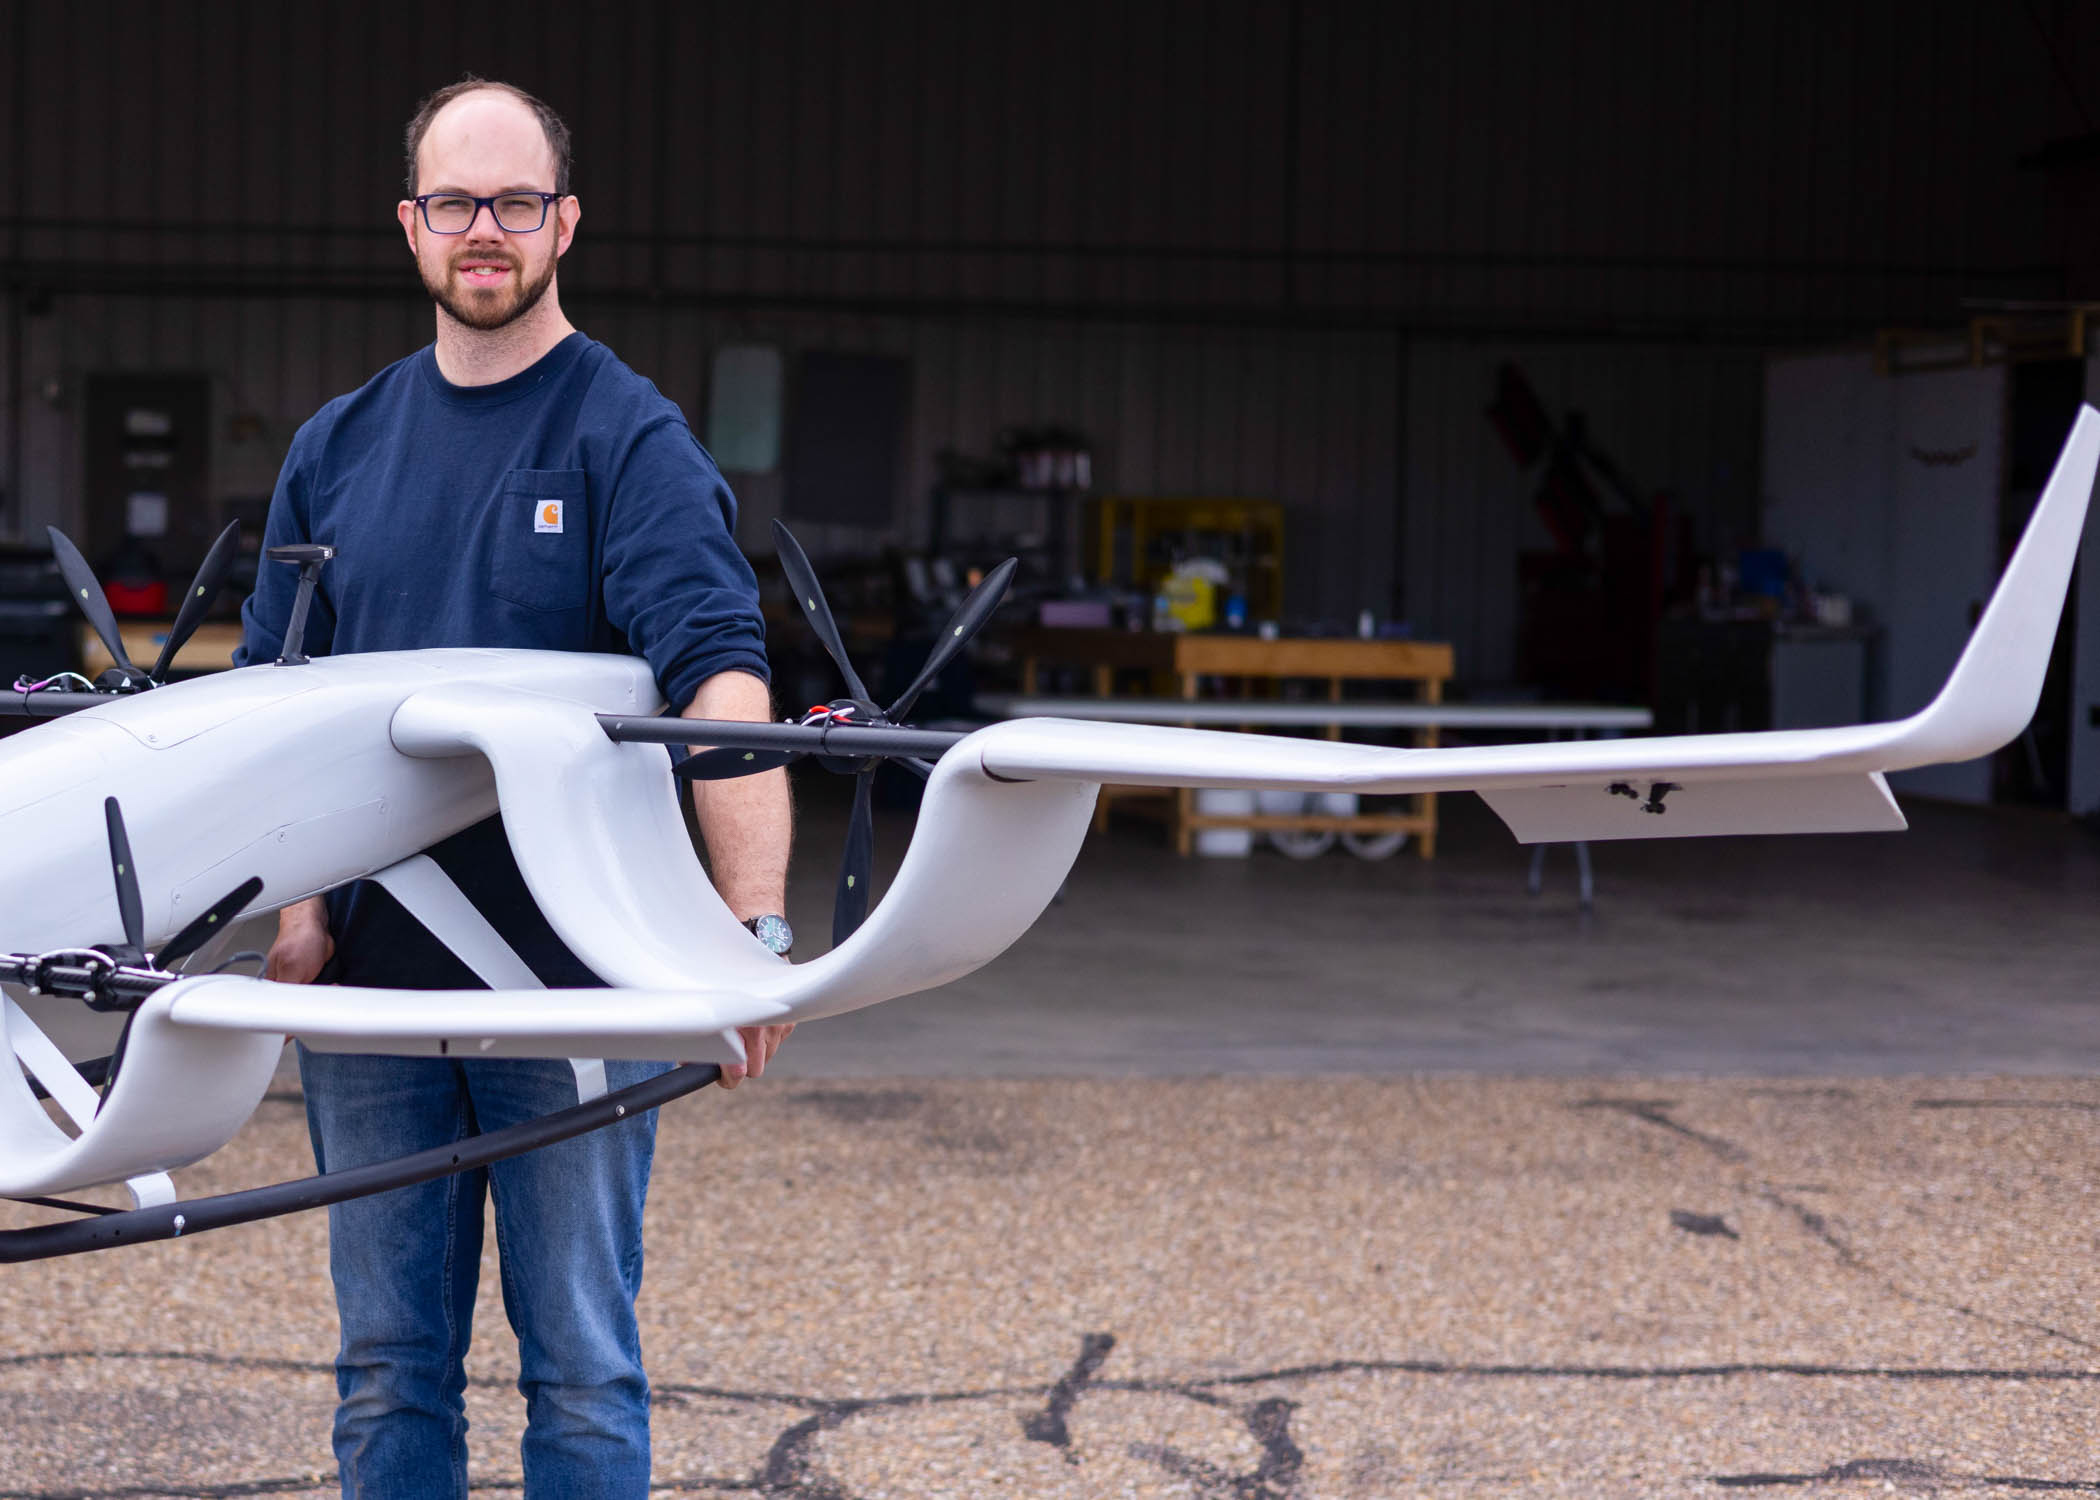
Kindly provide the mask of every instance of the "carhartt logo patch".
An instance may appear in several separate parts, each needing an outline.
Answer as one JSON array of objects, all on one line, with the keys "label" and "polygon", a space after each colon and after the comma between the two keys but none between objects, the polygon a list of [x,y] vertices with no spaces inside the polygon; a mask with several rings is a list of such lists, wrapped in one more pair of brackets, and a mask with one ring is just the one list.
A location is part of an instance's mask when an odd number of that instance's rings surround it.
[{"label": "carhartt logo patch", "polygon": [[563,506],[560,500],[544,500],[537,503],[534,527],[536,533],[561,533],[563,529]]}]

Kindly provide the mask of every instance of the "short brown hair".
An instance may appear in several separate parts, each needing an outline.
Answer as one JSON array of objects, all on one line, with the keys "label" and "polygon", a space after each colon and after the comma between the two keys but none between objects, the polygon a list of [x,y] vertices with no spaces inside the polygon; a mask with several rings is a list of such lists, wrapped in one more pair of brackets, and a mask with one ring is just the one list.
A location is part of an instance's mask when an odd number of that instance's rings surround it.
[{"label": "short brown hair", "polygon": [[418,160],[420,147],[437,113],[452,101],[470,92],[489,90],[508,94],[531,110],[540,124],[555,162],[554,192],[566,196],[569,192],[571,141],[569,129],[559,115],[546,103],[517,86],[468,74],[459,80],[432,93],[422,101],[408,123],[405,134],[406,160],[406,196],[413,198],[418,191]]}]

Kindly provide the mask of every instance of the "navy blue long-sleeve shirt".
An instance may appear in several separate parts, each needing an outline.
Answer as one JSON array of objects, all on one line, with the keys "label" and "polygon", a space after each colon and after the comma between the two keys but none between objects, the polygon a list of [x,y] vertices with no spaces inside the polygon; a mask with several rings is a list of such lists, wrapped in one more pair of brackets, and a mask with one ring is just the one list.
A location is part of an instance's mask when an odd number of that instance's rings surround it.
[{"label": "navy blue long-sleeve shirt", "polygon": [[[518,647],[639,654],[649,662],[668,703],[681,710],[707,678],[729,669],[767,677],[755,578],[733,539],[735,500],[677,407],[601,345],[576,332],[518,376],[470,388],[445,381],[428,346],[327,405],[295,435],[271,502],[265,545],[320,541],[337,549],[322,573],[302,644],[310,656],[443,646]],[[424,988],[473,986],[473,976],[377,887],[361,883],[329,901],[343,981]],[[526,960],[551,985],[592,981],[533,906],[495,819],[430,851]],[[235,665],[275,659],[296,593],[296,569],[266,562],[243,613],[244,637]]]},{"label": "navy blue long-sleeve shirt", "polygon": [[[358,390],[331,402],[298,431],[281,471],[266,528],[266,545],[321,541],[338,549],[324,569],[303,644],[309,656],[454,645],[632,652],[649,660],[668,703],[681,710],[704,679],[729,668],[766,676],[762,625],[752,570],[733,542],[734,498],[677,407],[604,347],[577,332],[522,373],[495,384],[462,388],[443,379],[430,346],[387,368]],[[275,659],[293,601],[297,570],[266,562],[244,613],[244,642],[235,664]]]}]

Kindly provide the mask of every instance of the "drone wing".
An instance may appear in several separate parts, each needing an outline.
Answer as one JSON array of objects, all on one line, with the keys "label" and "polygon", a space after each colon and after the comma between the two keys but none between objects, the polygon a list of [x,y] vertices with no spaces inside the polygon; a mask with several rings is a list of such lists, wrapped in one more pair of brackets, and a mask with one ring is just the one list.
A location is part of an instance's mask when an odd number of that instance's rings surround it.
[{"label": "drone wing", "polygon": [[16,1053],[73,1124],[69,1133],[48,1117],[19,1069],[0,1079],[0,1195],[49,1193],[102,1182],[129,1181],[141,1195],[173,1193],[160,1173],[203,1157],[231,1138],[264,1094],[287,1037],[321,1051],[415,1056],[542,1057],[569,1055],[723,1063],[744,1061],[736,1027],[772,1020],[788,1008],[778,1001],[733,992],[517,989],[426,992],[283,984],[231,974],[181,979],[145,999],[134,1016],[124,1065],[102,1099],[10,999],[0,1002],[0,1043]]},{"label": "drone wing", "polygon": [[734,1028],[768,1022],[784,1014],[787,1007],[772,999],[734,992],[574,989],[419,991],[283,984],[232,975],[187,981],[172,989],[166,1017],[175,1027],[291,1036],[318,1051],[415,1056],[532,1057],[572,1054],[608,1058],[738,1062],[744,1059]]},{"label": "drone wing", "polygon": [[1885,784],[1884,772],[1987,755],[2022,732],[2037,703],[2100,458],[2100,411],[2082,409],[2016,552],[1944,689],[1928,707],[1899,722],[1843,728],[1446,749],[1396,749],[1183,729],[1056,720],[1016,720],[984,730],[969,742],[988,774],[1006,781],[1058,779],[1134,785],[1248,787],[1393,793],[1478,791],[1522,842],[1725,834],[1897,830],[1906,825]]},{"label": "drone wing", "polygon": [[1825,731],[1416,750],[1355,746],[1208,731],[1048,719],[1019,721],[985,730],[981,751],[986,772],[1010,780],[1071,779],[1108,784],[1398,793],[1478,791],[1522,843],[1752,833],[1896,831],[1907,826],[1886,785],[1873,741],[1858,731]]},{"label": "drone wing", "polygon": [[[719,1076],[715,1067],[683,1067],[597,1098],[581,1096],[575,1106],[390,1160],[334,1170],[308,1179],[181,1201],[167,1173],[223,1146],[265,1095],[288,1034],[322,1050],[430,1056],[533,1056],[586,1048],[602,1056],[728,1063],[744,1060],[734,1027],[780,1014],[782,1005],[735,995],[692,992],[510,990],[424,993],[289,985],[222,975],[176,980],[142,999],[126,1028],[130,1059],[101,1096],[9,998],[0,996],[0,1042],[22,1061],[0,1078],[0,1195],[30,1198],[120,1181],[131,1191],[135,1208],[0,1233],[0,1263],[161,1239],[330,1204],[472,1168],[602,1127],[702,1087]],[[32,1078],[49,1094],[55,1114],[38,1101]]]}]

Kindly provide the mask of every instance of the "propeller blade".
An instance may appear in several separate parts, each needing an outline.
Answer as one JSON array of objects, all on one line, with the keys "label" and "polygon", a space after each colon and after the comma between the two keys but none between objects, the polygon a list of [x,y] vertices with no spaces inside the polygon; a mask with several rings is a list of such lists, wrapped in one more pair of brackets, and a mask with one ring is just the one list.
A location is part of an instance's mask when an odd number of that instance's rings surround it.
[{"label": "propeller blade", "polygon": [[807,752],[720,747],[696,752],[674,766],[674,775],[685,781],[731,779],[779,768],[805,758]]},{"label": "propeller blade", "polygon": [[144,927],[141,895],[132,854],[118,800],[113,796],[105,799],[105,815],[119,910],[125,942],[133,956],[142,956],[144,951]]},{"label": "propeller blade", "polygon": [[239,523],[229,523],[212,544],[180,605],[166,641],[149,675],[157,682],[163,681],[176,654],[194,632],[215,599],[238,552]]},{"label": "propeller blade", "polygon": [[853,805],[834,909],[833,947],[845,943],[866,917],[872,866],[872,845],[873,835],[871,794],[873,765],[856,775]]},{"label": "propeller blade", "polygon": [[128,1040],[138,1012],[136,1007],[126,1014],[114,1047],[106,1062],[106,1067],[95,1111],[97,1116],[108,1100],[128,1047]]},{"label": "propeller blade", "polygon": [[902,767],[923,781],[929,780],[934,768],[935,763],[914,757],[899,757],[890,762]]},{"label": "propeller blade", "polygon": [[169,969],[203,947],[213,938],[261,892],[264,882],[251,876],[179,931],[155,957],[156,968]]},{"label": "propeller blade", "polygon": [[901,722],[923,690],[932,683],[990,617],[1001,601],[1018,566],[1018,558],[1009,558],[980,581],[947,624],[917,676],[884,714],[893,723]]},{"label": "propeller blade", "polygon": [[784,573],[814,631],[841,672],[851,697],[862,702],[872,702],[869,693],[848,659],[834,619],[820,589],[814,569],[802,548],[785,525],[776,519],[773,528],[779,559]]},{"label": "propeller blade", "polygon": [[105,595],[89,564],[70,540],[55,527],[46,527],[58,567],[76,601],[114,663],[128,678],[142,675],[125,652],[116,620]]}]

